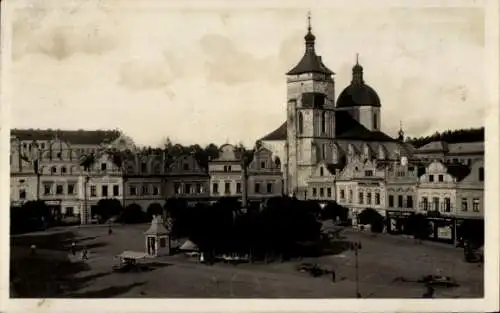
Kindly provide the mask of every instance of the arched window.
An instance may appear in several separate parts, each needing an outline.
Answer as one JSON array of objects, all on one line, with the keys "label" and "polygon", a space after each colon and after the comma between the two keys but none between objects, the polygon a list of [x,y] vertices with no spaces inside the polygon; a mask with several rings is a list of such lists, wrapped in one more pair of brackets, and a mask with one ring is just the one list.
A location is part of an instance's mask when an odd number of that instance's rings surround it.
[{"label": "arched window", "polygon": [[302,112],[298,112],[298,133],[301,134],[303,133],[303,117]]},{"label": "arched window", "polygon": [[56,174],[57,172],[57,170],[56,166],[52,166],[54,167],[51,167],[51,174]]},{"label": "arched window", "polygon": [[378,117],[376,111],[373,115],[373,128],[374,130],[378,130]]},{"label": "arched window", "polygon": [[323,135],[326,131],[326,112],[322,112],[321,117],[321,132]]}]

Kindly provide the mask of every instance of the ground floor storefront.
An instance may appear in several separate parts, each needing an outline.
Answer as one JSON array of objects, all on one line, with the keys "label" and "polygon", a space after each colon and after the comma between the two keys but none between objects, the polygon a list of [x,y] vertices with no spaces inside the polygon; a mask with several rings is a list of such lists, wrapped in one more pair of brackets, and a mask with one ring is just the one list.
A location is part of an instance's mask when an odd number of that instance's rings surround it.
[{"label": "ground floor storefront", "polygon": [[386,213],[386,229],[387,233],[394,234],[409,234],[411,231],[411,229],[407,229],[408,219],[415,214],[413,212],[395,211],[391,211],[387,210]]}]

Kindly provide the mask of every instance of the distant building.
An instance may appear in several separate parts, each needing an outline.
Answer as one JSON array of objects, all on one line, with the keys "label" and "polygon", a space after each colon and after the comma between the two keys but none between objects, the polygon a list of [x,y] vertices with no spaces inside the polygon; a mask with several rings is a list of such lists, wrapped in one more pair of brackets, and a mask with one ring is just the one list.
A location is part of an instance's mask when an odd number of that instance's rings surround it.
[{"label": "distant building", "polygon": [[318,163],[318,164],[312,174],[308,180],[308,185],[307,198],[311,200],[317,200],[325,204],[329,202],[333,201],[337,199],[336,194],[336,175],[340,172],[341,168],[335,164],[329,164],[322,161]]},{"label": "distant building", "polygon": [[418,159],[430,162],[438,160],[444,163],[458,163],[470,166],[475,162],[484,159],[484,142],[449,143],[442,141],[433,141],[415,150],[413,156]]},{"label": "distant building", "polygon": [[237,150],[235,146],[228,144],[220,146],[219,158],[210,161],[208,171],[210,178],[210,197],[214,198],[234,196],[241,197],[242,193],[242,153]]},{"label": "distant building", "polygon": [[[100,186],[102,194],[102,185],[108,185],[110,196],[112,187],[116,182],[105,183],[99,180],[98,176],[110,177],[114,175],[107,171],[102,171],[92,165],[91,173],[87,173],[81,163],[85,160],[100,156],[101,151],[107,147],[118,145],[133,146],[133,142],[119,131],[115,130],[107,131],[86,131],[82,130],[74,131],[57,130],[13,129],[11,135],[10,169],[11,179],[11,201],[13,205],[20,205],[29,200],[43,200],[51,207],[54,214],[63,218],[83,218],[88,215],[80,214],[85,207],[85,177],[90,176],[89,183],[95,186],[95,195],[99,194],[96,187]],[[88,192],[92,193],[90,184]]]},{"label": "distant building", "polygon": [[261,147],[254,152],[253,159],[248,168],[248,198],[251,199],[261,200],[259,199],[274,197],[283,195],[283,178],[281,170],[281,162],[278,156],[273,156],[271,151],[265,148]]}]

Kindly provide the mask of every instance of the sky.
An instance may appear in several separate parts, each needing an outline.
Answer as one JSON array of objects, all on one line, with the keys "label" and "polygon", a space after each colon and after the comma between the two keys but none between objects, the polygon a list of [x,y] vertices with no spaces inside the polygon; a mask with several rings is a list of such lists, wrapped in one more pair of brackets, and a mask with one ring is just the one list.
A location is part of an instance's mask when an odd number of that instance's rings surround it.
[{"label": "sky", "polygon": [[[44,7],[44,1],[34,1],[30,7],[15,10],[12,16],[11,110],[11,128],[110,129],[120,128],[139,145],[159,145],[167,137],[184,144],[239,143],[249,145],[279,126],[286,118],[286,74],[303,56],[308,8],[260,9],[169,9],[142,5],[138,0],[135,8],[119,6],[119,2],[100,0],[68,1],[65,7]],[[350,83],[356,52],[364,69],[365,82],[378,92],[382,105],[382,130],[395,137],[401,121],[407,136],[427,135],[441,130],[484,126],[484,111],[489,105],[484,88],[484,11],[478,8],[373,8],[369,9],[337,8],[312,8],[312,31],[316,36],[316,50],[327,66],[335,72],[336,96]]]}]

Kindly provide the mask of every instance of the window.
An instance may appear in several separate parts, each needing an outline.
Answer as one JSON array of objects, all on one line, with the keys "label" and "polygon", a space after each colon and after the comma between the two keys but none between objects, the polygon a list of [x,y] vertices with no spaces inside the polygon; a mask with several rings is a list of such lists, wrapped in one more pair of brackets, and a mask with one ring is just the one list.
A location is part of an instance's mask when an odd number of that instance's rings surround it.
[{"label": "window", "polygon": [[45,149],[45,143],[41,143],[41,149]]},{"label": "window", "polygon": [[27,149],[27,145],[25,142],[23,145],[23,149]]},{"label": "window", "polygon": [[195,189],[196,187],[196,193],[198,194],[202,193],[202,187],[200,183],[197,183]]},{"label": "window", "polygon": [[345,192],[342,188],[340,191],[340,199],[343,199],[341,200],[345,199]]},{"label": "window", "polygon": [[153,186],[153,195],[159,195],[160,191],[159,193],[159,187],[157,186]]},{"label": "window", "polygon": [[166,238],[160,238],[159,243],[160,247],[162,248],[166,247]]},{"label": "window", "polygon": [[479,181],[482,182],[484,181],[484,169],[485,168],[481,167],[480,166],[478,175],[479,177]]},{"label": "window", "polygon": [[108,197],[108,187],[107,185],[103,185],[102,187],[101,185],[101,196],[104,197]]},{"label": "window", "polygon": [[62,195],[64,193],[63,190],[63,185],[58,185],[60,184],[56,185],[56,194],[58,195]]},{"label": "window", "polygon": [[332,194],[332,190],[329,186],[329,188],[327,188],[327,197],[330,198],[331,198]]},{"label": "window", "polygon": [[187,170],[185,171],[189,170],[189,164],[187,163],[183,163],[183,170]]},{"label": "window", "polygon": [[44,184],[44,195],[50,195],[51,193],[52,185],[50,184]]},{"label": "window", "polygon": [[378,124],[377,113],[374,113],[373,116],[373,120],[372,125],[373,123],[373,129],[376,130],[378,129]]},{"label": "window", "polygon": [[403,207],[403,197],[402,195],[398,195],[398,207],[401,208]]},{"label": "window", "polygon": [[302,112],[298,112],[298,133],[301,134],[303,133],[303,116]]},{"label": "window", "polygon": [[316,197],[317,195],[317,189],[315,188],[314,187],[312,191],[313,197]]},{"label": "window", "polygon": [[454,164],[458,163],[458,159],[457,158],[453,158],[453,163],[456,163]]},{"label": "window", "polygon": [[353,191],[351,190],[349,190],[349,195],[348,202],[351,203],[353,198]]},{"label": "window", "polygon": [[67,171],[66,167],[62,166],[64,167],[61,167],[61,173],[63,174],[67,173]]},{"label": "window", "polygon": [[327,160],[327,146],[328,145],[324,144],[322,146],[322,160]]},{"label": "window", "polygon": [[273,191],[273,184],[271,183],[267,183],[267,193],[272,193]]},{"label": "window", "polygon": [[230,194],[230,182],[226,182],[225,185],[225,194]]},{"label": "window", "polygon": [[324,174],[324,170],[322,166],[320,169],[320,176],[323,176]]},{"label": "window", "polygon": [[443,182],[443,175],[438,175],[438,180],[439,182]]},{"label": "window", "polygon": [[180,194],[181,192],[181,184],[179,182],[175,182],[174,185],[174,193],[176,194]]},{"label": "window", "polygon": [[322,112],[321,121],[321,132],[323,135],[326,131],[326,112]]},{"label": "window", "polygon": [[380,205],[380,194],[381,193],[377,192],[375,194],[375,205]]},{"label": "window", "polygon": [[227,168],[228,170],[226,171],[231,172],[232,170],[231,166],[227,166]]},{"label": "window", "polygon": [[187,183],[184,185],[184,190],[185,194],[191,194],[191,184]]},{"label": "window", "polygon": [[58,173],[57,172],[57,169],[54,165],[51,169],[51,173],[54,174]]},{"label": "window", "polygon": [[147,170],[147,164],[144,162],[142,162],[141,165],[141,172],[146,172]]},{"label": "window", "polygon": [[359,204],[363,204],[364,202],[364,196],[363,192],[359,192],[358,197],[359,195]]},{"label": "window", "polygon": [[137,190],[136,186],[130,186],[129,189],[129,194],[133,196],[137,195]]},{"label": "window", "polygon": [[365,176],[369,177],[373,176],[373,171],[372,170],[368,170],[366,171],[365,172]]},{"label": "window", "polygon": [[266,162],[265,161],[261,161],[260,164],[261,169],[267,168],[266,167]]},{"label": "window", "polygon": [[65,215],[68,216],[74,216],[74,208],[72,207],[66,207]]},{"label": "window", "polygon": [[409,208],[413,208],[413,197],[410,195],[409,194],[406,198],[406,207]]},{"label": "window", "polygon": [[101,163],[101,171],[106,171],[107,169],[107,164],[105,163]]},{"label": "window", "polygon": [[119,185],[114,185],[113,188],[113,196],[119,196]]},{"label": "window", "polygon": [[19,192],[19,199],[24,200],[22,199],[26,199],[26,193],[25,189],[20,189]]},{"label": "window", "polygon": [[390,207],[394,207],[394,197],[393,195],[389,195],[388,200],[388,206]]},{"label": "window", "polygon": [[320,188],[320,197],[324,197],[324,188]]},{"label": "window", "polygon": [[437,197],[433,197],[432,201],[433,205],[433,210],[439,210],[439,198]]},{"label": "window", "polygon": [[57,158],[62,159],[62,153],[60,152],[57,153]]},{"label": "window", "polygon": [[236,185],[236,193],[241,193],[241,184],[239,181]]},{"label": "window", "polygon": [[368,192],[367,195],[367,204],[370,205],[371,205],[372,201],[372,197],[371,192]]},{"label": "window", "polygon": [[91,185],[90,188],[91,197],[96,197],[97,195],[96,191],[96,187],[95,185]]},{"label": "window", "polygon": [[72,183],[68,184],[67,189],[68,196],[69,195],[70,195],[74,194],[75,188],[75,184]]},{"label": "window", "polygon": [[479,212],[479,208],[480,202],[479,198],[474,198],[473,200],[473,204],[472,209],[473,207],[473,212]]},{"label": "window", "polygon": [[260,184],[259,183],[255,183],[255,193],[260,193]]},{"label": "window", "polygon": [[461,201],[461,211],[463,212],[467,212],[468,208],[468,202],[467,198],[462,198]]},{"label": "window", "polygon": [[422,200],[421,205],[423,210],[426,211],[428,210],[428,199],[427,197],[423,197]]},{"label": "window", "polygon": [[429,175],[429,182],[434,182],[434,175]]},{"label": "window", "polygon": [[142,188],[142,195],[148,195],[149,193],[149,189],[147,185],[143,185]]},{"label": "window", "polygon": [[212,188],[214,194],[218,194],[219,193],[218,188],[218,183],[213,183]]},{"label": "window", "polygon": [[451,202],[450,198],[446,197],[445,199],[444,197],[444,211],[446,212],[450,212],[451,210]]}]

